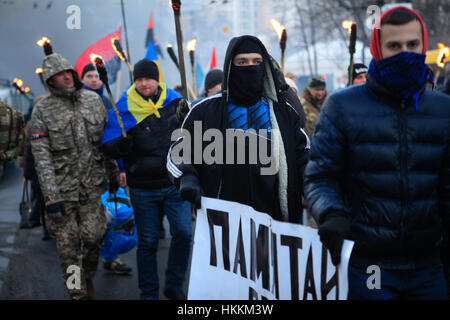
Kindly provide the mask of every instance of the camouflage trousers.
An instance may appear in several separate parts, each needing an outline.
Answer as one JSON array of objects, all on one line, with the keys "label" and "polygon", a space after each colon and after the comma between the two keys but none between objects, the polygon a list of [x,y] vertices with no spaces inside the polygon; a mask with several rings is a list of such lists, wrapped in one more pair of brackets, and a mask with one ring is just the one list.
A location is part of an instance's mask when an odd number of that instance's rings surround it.
[{"label": "camouflage trousers", "polygon": [[91,280],[95,274],[98,266],[99,254],[101,248],[105,237],[106,223],[106,219],[100,197],[86,201],[72,202],[64,202],[65,206],[66,214],[61,221],[54,221],[46,215],[47,227],[50,233],[55,237],[57,249],[61,266],[64,283],[72,299],[83,299],[87,298],[86,282]]}]

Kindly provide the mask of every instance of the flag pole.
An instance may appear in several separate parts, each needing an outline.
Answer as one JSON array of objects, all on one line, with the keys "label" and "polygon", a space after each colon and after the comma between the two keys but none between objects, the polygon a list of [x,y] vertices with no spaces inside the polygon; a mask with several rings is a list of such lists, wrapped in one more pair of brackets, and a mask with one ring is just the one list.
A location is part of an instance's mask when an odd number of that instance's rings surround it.
[{"label": "flag pole", "polygon": [[116,88],[116,100],[118,100],[120,96],[121,88],[121,72],[120,68],[117,75]]},{"label": "flag pole", "polygon": [[178,51],[180,71],[181,78],[182,90],[184,98],[188,99],[187,84],[185,64],[184,60],[183,43],[183,38],[181,22],[181,15],[180,11],[181,7],[181,0],[172,0],[171,2],[175,20],[176,32]]},{"label": "flag pole", "polygon": [[[129,58],[131,57],[130,52],[128,39],[126,23],[125,15],[124,4],[123,0],[121,0],[121,6],[122,16],[124,28],[124,32],[125,36],[126,44],[128,55],[128,61],[132,60]],[[130,82],[133,83],[133,80],[130,66],[129,65],[130,73],[129,71]],[[129,61],[128,64],[130,63]]]},{"label": "flag pole", "polygon": [[108,82],[108,78],[107,71],[104,65],[103,60],[101,57],[96,55],[95,57],[91,56],[92,61],[96,67],[99,74],[100,79],[103,83],[104,84],[108,94],[117,120],[123,137],[127,137],[127,135],[123,124],[122,119],[116,105]]},{"label": "flag pole", "polygon": [[[180,73],[181,74],[180,68],[177,57],[176,56],[173,49],[172,45],[168,45],[167,50],[169,56],[177,68],[177,69]],[[194,92],[189,83],[187,83],[187,88],[189,93],[191,97],[194,97]]]}]

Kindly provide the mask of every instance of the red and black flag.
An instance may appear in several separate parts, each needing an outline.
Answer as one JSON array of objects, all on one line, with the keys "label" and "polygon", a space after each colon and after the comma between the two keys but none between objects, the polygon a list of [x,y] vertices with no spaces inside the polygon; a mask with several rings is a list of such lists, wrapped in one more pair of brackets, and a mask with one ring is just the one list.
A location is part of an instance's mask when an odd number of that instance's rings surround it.
[{"label": "red and black flag", "polygon": [[147,32],[146,36],[145,47],[148,48],[150,43],[153,42],[157,53],[159,57],[164,58],[164,56],[160,47],[157,43],[158,42],[154,39],[153,20],[153,13],[151,13],[147,27]]},{"label": "red and black flag", "polygon": [[217,68],[216,54],[216,50],[214,46],[212,49],[212,51],[210,61],[208,67],[208,71],[213,69]]},{"label": "red and black flag", "polygon": [[117,74],[120,69],[121,60],[117,55],[112,46],[112,42],[117,38],[121,43],[121,34],[122,26],[119,29],[112,33],[104,37],[93,44],[86,49],[79,57],[76,62],[75,69],[81,77],[82,71],[87,64],[91,63],[90,54],[94,53],[102,56],[105,67],[107,71],[109,84],[116,82]]}]

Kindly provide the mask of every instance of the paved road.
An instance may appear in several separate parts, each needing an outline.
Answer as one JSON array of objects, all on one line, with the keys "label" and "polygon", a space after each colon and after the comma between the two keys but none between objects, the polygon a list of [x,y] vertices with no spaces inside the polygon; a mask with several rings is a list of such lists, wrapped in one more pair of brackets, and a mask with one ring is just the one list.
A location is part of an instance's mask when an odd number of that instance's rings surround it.
[{"label": "paved road", "polygon": [[[19,229],[20,218],[18,210],[20,201],[23,181],[21,175],[21,171],[13,164],[8,164],[4,179],[0,181],[0,299],[53,300],[69,299],[62,280],[56,249],[55,241],[42,241],[42,228],[38,227],[31,229]],[[94,279],[96,294],[95,298],[99,300],[132,300],[139,299],[139,291],[137,282],[136,253],[135,249],[121,256],[121,260],[133,268],[132,275],[122,276],[116,275],[104,269],[100,262],[98,271]],[[164,270],[167,260],[170,237],[166,235],[166,238],[160,241],[160,246],[158,254],[160,283],[164,283]],[[165,220],[165,229],[169,230],[167,220]],[[160,299],[165,299],[164,295],[160,292]]]}]

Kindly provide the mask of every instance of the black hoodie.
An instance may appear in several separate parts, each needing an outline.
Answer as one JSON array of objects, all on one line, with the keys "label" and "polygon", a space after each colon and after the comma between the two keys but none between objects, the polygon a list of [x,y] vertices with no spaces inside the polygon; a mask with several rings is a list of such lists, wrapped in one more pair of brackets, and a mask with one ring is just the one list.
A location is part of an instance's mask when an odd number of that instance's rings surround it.
[{"label": "black hoodie", "polygon": [[[203,158],[201,164],[193,164],[194,151],[190,163],[177,164],[172,159],[171,151],[174,146],[182,141],[182,137],[173,144],[169,152],[167,169],[177,183],[183,174],[193,174],[198,177],[203,191],[203,196],[239,202],[251,206],[256,210],[268,213],[275,219],[299,223],[302,211],[301,198],[303,187],[303,171],[307,161],[309,142],[307,136],[301,128],[297,112],[286,102],[281,88],[282,86],[270,61],[270,57],[261,41],[253,36],[241,36],[231,40],[227,50],[224,65],[224,77],[222,93],[206,98],[194,106],[184,120],[182,128],[191,134],[191,150],[195,151],[194,144],[194,121],[201,121],[203,135],[207,129],[218,129],[222,132],[223,140],[223,147],[225,152],[225,133],[228,126],[228,112],[227,107],[229,96],[228,85],[232,60],[234,56],[234,50],[240,42],[249,39],[254,41],[262,48],[265,71],[265,75],[263,97],[273,105],[271,116],[272,129],[279,128],[281,136],[281,146],[279,154],[279,171],[276,178],[277,187],[270,195],[266,194],[273,186],[260,186],[266,178],[259,176],[254,167],[245,169],[245,173],[253,172],[254,176],[241,175],[242,171],[234,170],[239,165],[205,164]],[[235,185],[227,184],[231,175]],[[203,142],[202,151],[211,143]],[[242,190],[246,190],[243,194]]]}]

